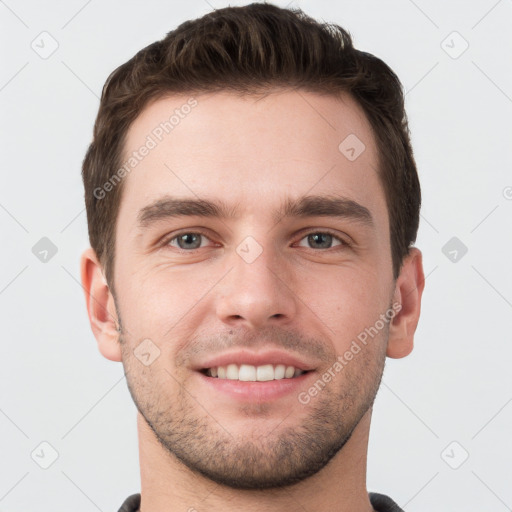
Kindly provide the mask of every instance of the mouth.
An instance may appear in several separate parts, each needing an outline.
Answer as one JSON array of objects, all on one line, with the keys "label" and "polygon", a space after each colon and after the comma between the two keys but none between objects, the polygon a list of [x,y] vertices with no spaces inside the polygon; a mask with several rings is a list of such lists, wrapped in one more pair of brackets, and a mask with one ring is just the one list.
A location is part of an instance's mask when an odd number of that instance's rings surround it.
[{"label": "mouth", "polygon": [[[207,403],[213,403],[224,404],[229,407],[236,403],[242,402],[246,404],[263,403],[269,403],[279,399],[291,399],[295,396],[316,377],[320,362],[306,359],[296,354],[271,347],[267,347],[257,352],[245,349],[227,352],[213,356],[196,363],[192,368],[199,377],[198,384],[204,392]],[[224,401],[227,396],[229,401]]]},{"label": "mouth", "polygon": [[247,382],[265,382],[274,380],[293,379],[310,372],[310,370],[303,370],[291,365],[275,364],[266,364],[257,366],[249,364],[229,364],[224,366],[216,366],[199,370],[204,375],[211,378]]}]

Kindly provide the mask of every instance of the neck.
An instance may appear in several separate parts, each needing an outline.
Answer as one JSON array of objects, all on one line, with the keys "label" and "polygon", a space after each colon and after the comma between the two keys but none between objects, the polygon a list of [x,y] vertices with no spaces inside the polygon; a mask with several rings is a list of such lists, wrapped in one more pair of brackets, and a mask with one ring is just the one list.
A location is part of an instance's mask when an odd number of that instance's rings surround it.
[{"label": "neck", "polygon": [[227,512],[243,510],[247,512],[287,512],[291,509],[314,510],[321,510],[325,512],[372,512],[373,508],[370,503],[366,486],[367,452],[371,412],[371,408],[363,417],[344,446],[324,468],[312,476],[294,485],[283,488],[260,490],[244,490],[234,489],[220,485],[192,471],[162,447],[140,413],[137,416],[141,478],[141,512],[173,512],[178,511],[199,512],[203,511],[216,512]]}]

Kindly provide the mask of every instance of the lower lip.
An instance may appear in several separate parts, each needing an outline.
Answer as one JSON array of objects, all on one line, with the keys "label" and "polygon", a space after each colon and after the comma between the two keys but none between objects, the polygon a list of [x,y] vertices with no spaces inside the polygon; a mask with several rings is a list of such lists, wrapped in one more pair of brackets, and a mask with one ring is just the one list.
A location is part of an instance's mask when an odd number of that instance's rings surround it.
[{"label": "lower lip", "polygon": [[232,398],[253,403],[261,403],[277,399],[294,393],[298,395],[300,391],[305,389],[304,383],[316,372],[310,371],[297,377],[266,381],[242,381],[216,378],[207,376],[200,372],[197,372],[202,381],[214,391],[224,393]]}]

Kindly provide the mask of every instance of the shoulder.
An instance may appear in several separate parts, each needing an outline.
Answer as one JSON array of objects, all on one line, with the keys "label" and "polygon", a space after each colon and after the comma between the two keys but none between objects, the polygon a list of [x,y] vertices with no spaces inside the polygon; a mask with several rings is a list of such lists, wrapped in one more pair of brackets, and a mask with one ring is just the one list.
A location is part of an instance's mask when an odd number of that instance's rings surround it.
[{"label": "shoulder", "polygon": [[391,498],[383,494],[375,493],[370,491],[369,496],[370,502],[371,504],[377,512],[404,512]]},{"label": "shoulder", "polygon": [[136,493],[129,496],[123,503],[118,511],[119,512],[138,512],[140,504],[141,499],[141,495],[140,493]]}]

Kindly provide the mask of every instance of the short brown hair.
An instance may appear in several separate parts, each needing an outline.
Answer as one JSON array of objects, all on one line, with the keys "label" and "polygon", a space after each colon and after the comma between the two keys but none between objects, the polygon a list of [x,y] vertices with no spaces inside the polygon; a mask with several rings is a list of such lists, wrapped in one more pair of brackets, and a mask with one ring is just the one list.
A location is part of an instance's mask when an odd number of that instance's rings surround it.
[{"label": "short brown hair", "polygon": [[285,9],[268,3],[255,3],[241,7],[229,7],[215,10],[197,19],[184,22],[162,39],[147,46],[111,73],[103,88],[99,110],[94,127],[93,140],[86,153],[82,168],[90,243],[103,267],[109,286],[113,289],[113,275],[116,222],[123,188],[121,183],[100,199],[95,192],[119,170],[128,128],[149,102],[173,93],[194,93],[224,91],[249,95],[271,90],[276,87],[291,88],[339,97],[343,93],[349,93],[363,109],[373,128],[379,152],[379,177],[385,193],[389,216],[390,238],[394,278],[398,277],[402,263],[417,235],[421,199],[420,186],[412,151],[401,83],[394,72],[381,60],[374,55],[354,49],[350,34],[338,25],[318,22],[297,9]]}]

